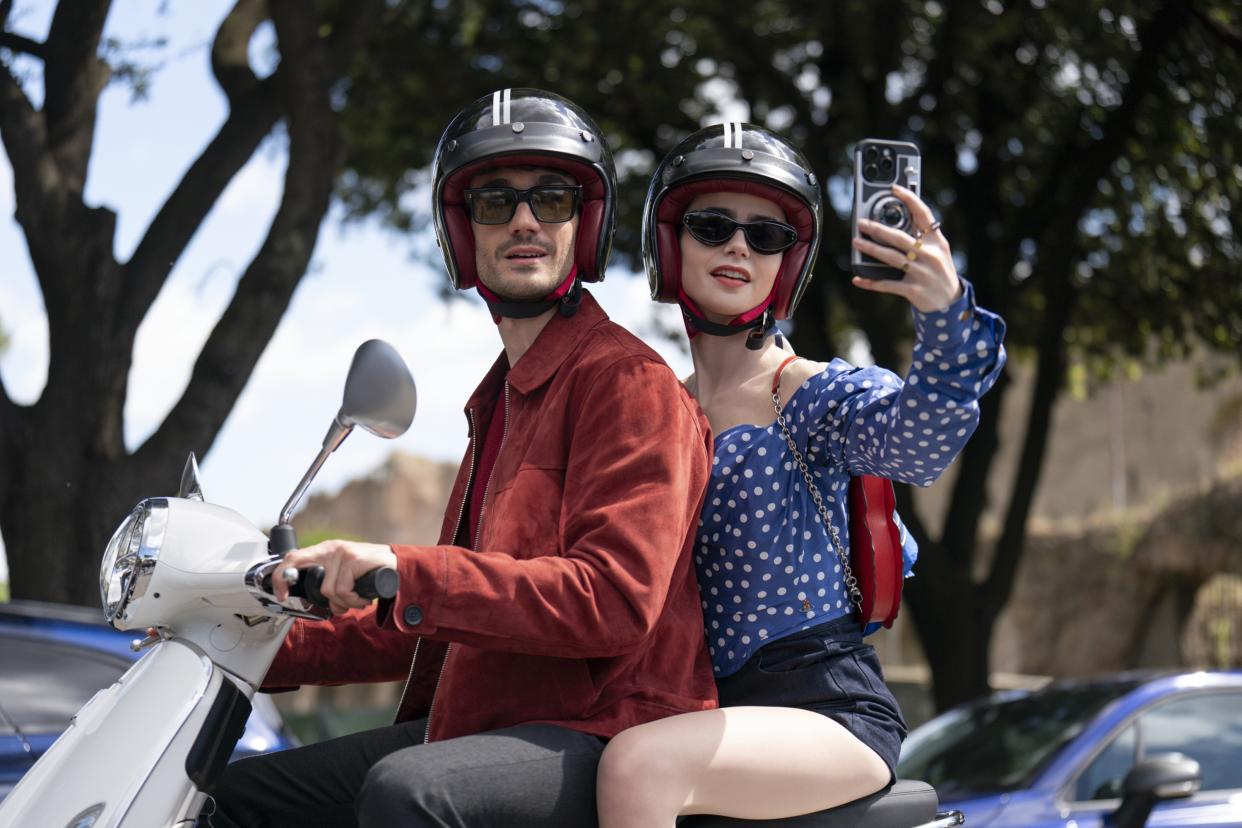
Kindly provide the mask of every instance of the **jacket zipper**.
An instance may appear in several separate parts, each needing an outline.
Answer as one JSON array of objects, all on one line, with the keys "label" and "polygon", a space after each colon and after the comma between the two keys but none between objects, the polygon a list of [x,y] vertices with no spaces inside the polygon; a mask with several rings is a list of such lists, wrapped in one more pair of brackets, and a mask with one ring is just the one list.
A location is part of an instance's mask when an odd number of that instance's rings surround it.
[{"label": "jacket zipper", "polygon": [[509,384],[507,378],[504,387],[504,405],[501,441],[488,476],[483,492],[478,523],[476,528],[473,547],[477,549],[487,505],[487,498],[490,487],[490,482],[494,475],[494,470],[502,450],[507,433],[509,414]]},{"label": "jacket zipper", "polygon": [[[477,549],[487,505],[487,497],[494,471],[502,451],[507,433],[509,414],[509,382],[506,378],[504,386],[504,405],[501,441],[498,447],[483,491],[478,520],[471,548]],[[453,645],[451,641],[448,646],[437,678],[428,712],[427,725],[424,738],[424,744],[429,743],[432,721],[438,689],[451,655]],[[472,451],[471,476],[474,470],[474,451]],[[456,537],[456,531],[460,529],[461,514],[459,514],[458,525],[453,537]],[[474,431],[473,414],[471,416],[472,433],[478,433]],[[462,515],[467,501],[463,500]]]},{"label": "jacket zipper", "polygon": [[[477,458],[478,450],[474,420],[473,411],[468,409],[467,413],[469,429],[469,437],[471,441],[471,456],[467,487],[462,499],[462,503],[451,540],[455,540],[459,531],[469,497],[469,490],[472,480]],[[421,645],[421,635],[417,639],[406,684],[403,689],[397,709],[399,715],[401,710],[411,682],[413,678],[418,652]],[[428,726],[425,734],[424,743],[426,743],[430,725],[430,711],[429,709]],[[436,686],[438,690],[439,680],[438,675]],[[434,706],[434,688],[432,704]],[[439,675],[443,673],[443,665]],[[446,648],[445,661],[448,653]]]}]

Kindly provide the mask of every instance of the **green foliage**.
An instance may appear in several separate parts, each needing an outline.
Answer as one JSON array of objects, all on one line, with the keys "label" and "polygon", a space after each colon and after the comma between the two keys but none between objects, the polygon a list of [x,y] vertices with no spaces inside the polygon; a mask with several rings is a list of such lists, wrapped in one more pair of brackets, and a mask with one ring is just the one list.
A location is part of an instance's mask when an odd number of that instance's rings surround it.
[{"label": "green foliage", "polygon": [[1058,395],[1119,371],[1131,371],[1203,347],[1242,358],[1242,249],[1238,237],[1242,183],[1236,79],[1242,76],[1242,15],[1235,0],[1084,0],[1078,4],[1043,0],[764,0],[725,9],[719,2],[639,0],[392,0],[383,32],[354,67],[343,113],[350,148],[337,191],[353,216],[378,213],[400,229],[423,228],[429,217],[427,166],[442,128],[461,106],[500,87],[537,86],[565,95],[596,116],[618,159],[621,187],[614,261],[637,264],[642,200],[655,164],[685,133],[727,117],[766,125],[803,147],[831,200],[816,275],[793,320],[799,352],[819,360],[844,351],[850,329],[864,331],[878,363],[899,369],[907,356],[911,314],[904,301],[851,289],[847,273],[852,145],[864,136],[913,140],[923,148],[923,196],[940,216],[960,271],[974,283],[980,303],[1007,319],[1010,355],[1036,362],[1034,393],[995,551],[978,556],[990,465],[998,452],[1004,381],[982,400],[980,428],[960,458],[941,538],[931,538],[909,500],[901,509],[927,555],[906,595],[934,672],[936,704],[945,707],[987,690],[987,638],[1013,587]]},{"label": "green foliage", "polygon": [[0,320],[0,355],[3,355],[10,343],[9,337],[3,327],[2,320]]},{"label": "green foliage", "polygon": [[799,325],[838,331],[850,320],[876,335],[909,330],[904,307],[845,290],[850,146],[864,135],[911,138],[925,149],[925,195],[941,214],[960,263],[987,303],[1006,314],[1015,351],[1036,343],[1048,305],[1064,301],[1049,289],[1053,281],[1072,276],[1072,313],[1063,334],[1070,357],[1110,366],[1121,356],[1164,359],[1203,344],[1224,352],[1242,352],[1242,284],[1236,222],[1242,191],[1234,78],[1242,76],[1236,6],[1220,2],[1173,3],[1164,8],[1134,0],[1089,0],[1083,3],[840,0],[829,4],[766,0],[725,15],[717,2],[482,0],[454,3],[392,2],[384,32],[356,67],[345,113],[351,151],[339,191],[354,215],[379,212],[402,229],[426,222],[426,168],[440,130],[459,106],[498,87],[539,86],[566,95],[594,114],[617,152],[623,176],[616,258],[636,264],[641,202],[653,164],[678,138],[702,123],[715,122],[730,99],[743,101],[749,120],[782,131],[803,146],[834,198],[816,285]]},{"label": "green foliage", "polygon": [[365,539],[347,532],[340,532],[329,528],[323,529],[298,530],[297,534],[299,547],[305,548],[329,540],[365,541]]},{"label": "green foliage", "polygon": [[344,708],[329,704],[322,704],[312,713],[282,711],[282,718],[301,744],[305,745],[390,725],[396,712],[395,706],[380,707],[364,706]]}]

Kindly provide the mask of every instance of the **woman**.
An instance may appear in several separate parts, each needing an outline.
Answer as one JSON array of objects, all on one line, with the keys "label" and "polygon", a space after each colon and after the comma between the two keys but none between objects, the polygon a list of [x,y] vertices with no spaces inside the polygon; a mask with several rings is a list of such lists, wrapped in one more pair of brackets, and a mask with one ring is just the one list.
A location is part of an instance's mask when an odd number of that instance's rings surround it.
[{"label": "woman", "polygon": [[643,246],[654,299],[681,303],[696,371],[687,381],[716,434],[714,464],[699,527],[696,560],[708,639],[722,709],[679,715],[633,728],[613,738],[600,763],[597,794],[601,828],[673,826],[678,815],[708,813],[748,819],[783,818],[830,808],[878,791],[892,780],[905,726],[870,645],[865,645],[823,513],[848,549],[847,491],[850,474],[872,474],[922,486],[932,483],[962,448],[977,423],[977,399],[992,385],[1004,362],[1002,320],[974,306],[972,287],[957,276],[948,244],[928,208],[911,191],[893,188],[913,217],[912,234],[863,220],[857,249],[905,272],[901,281],[852,280],[858,288],[905,297],[914,308],[916,336],[912,367],[905,380],[881,368],[857,368],[839,359],[826,364],[791,358],[774,333],[774,320],[790,318],[809,281],[820,238],[822,203],[818,184],[801,152],[763,128],[733,123],[701,129],[674,149],[657,170],[644,208]]}]

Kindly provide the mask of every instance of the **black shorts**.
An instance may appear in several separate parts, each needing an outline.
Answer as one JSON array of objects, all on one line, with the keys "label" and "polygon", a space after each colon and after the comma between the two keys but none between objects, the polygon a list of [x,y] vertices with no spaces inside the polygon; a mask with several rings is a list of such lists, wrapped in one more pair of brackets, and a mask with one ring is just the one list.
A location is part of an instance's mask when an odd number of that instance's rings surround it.
[{"label": "black shorts", "polygon": [[881,757],[895,777],[895,767],[907,727],[896,702],[884,680],[874,647],[864,643],[858,623],[849,615],[769,643],[752,656],[738,672],[717,681],[720,705],[724,707],[747,706],[780,706],[801,708],[822,714],[838,722]]}]

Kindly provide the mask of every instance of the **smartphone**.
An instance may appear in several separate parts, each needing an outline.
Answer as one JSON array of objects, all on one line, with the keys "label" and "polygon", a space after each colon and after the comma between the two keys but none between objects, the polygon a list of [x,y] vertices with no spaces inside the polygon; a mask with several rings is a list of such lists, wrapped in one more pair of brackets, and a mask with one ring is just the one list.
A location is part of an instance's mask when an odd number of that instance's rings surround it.
[{"label": "smartphone", "polygon": [[[858,218],[866,218],[912,234],[914,230],[912,217],[907,206],[892,193],[892,185],[897,184],[921,195],[921,152],[913,143],[869,138],[858,142],[854,150],[854,197],[851,224],[851,238],[859,237]],[[904,275],[900,269],[887,265],[851,246],[851,269],[855,275],[870,279],[902,279]]]}]

